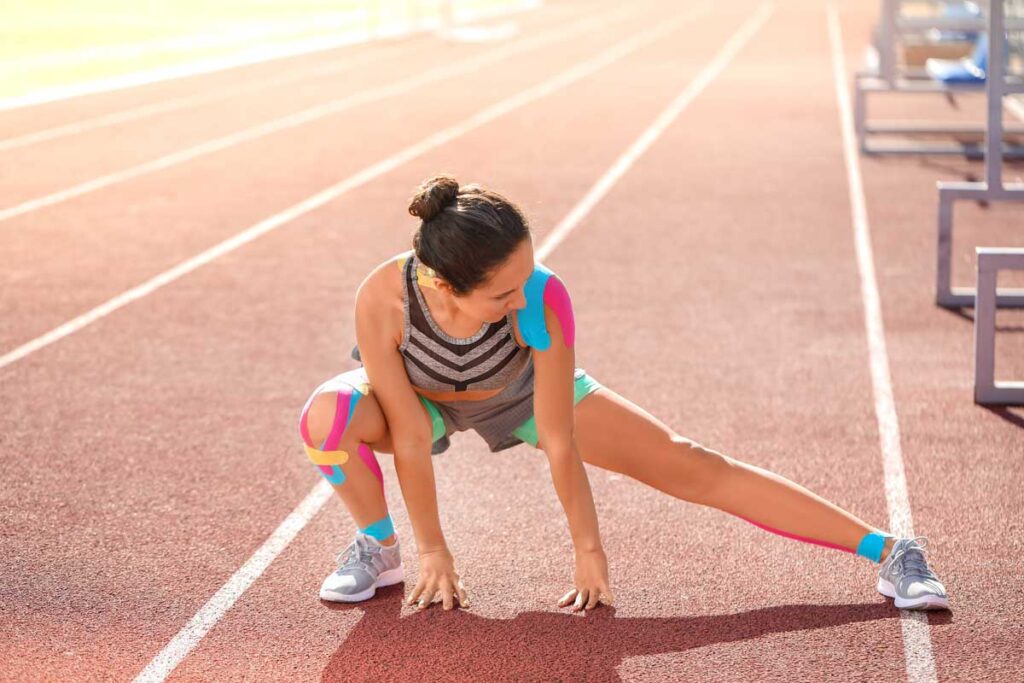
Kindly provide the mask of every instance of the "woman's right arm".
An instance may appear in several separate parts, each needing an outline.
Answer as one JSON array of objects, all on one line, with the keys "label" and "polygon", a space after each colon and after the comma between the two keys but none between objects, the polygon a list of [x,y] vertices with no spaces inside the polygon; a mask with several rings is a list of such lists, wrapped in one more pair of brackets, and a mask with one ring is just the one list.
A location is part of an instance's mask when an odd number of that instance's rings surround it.
[{"label": "woman's right arm", "polygon": [[463,607],[469,607],[468,597],[454,565],[454,559],[448,549],[440,525],[431,450],[431,426],[423,407],[413,390],[387,318],[388,303],[385,288],[376,286],[372,279],[383,275],[380,267],[361,284],[356,296],[356,338],[369,382],[387,421],[394,452],[394,463],[415,536],[421,564],[418,582],[406,600],[410,604],[418,600],[421,609],[429,606],[439,593],[445,610],[453,609],[455,600]]},{"label": "woman's right arm", "polygon": [[448,549],[440,524],[431,451],[431,427],[423,407],[411,385],[401,355],[398,350],[387,314],[389,304],[383,282],[373,280],[385,275],[382,267],[370,274],[356,292],[355,321],[357,342],[370,385],[385,416],[393,445],[395,468],[414,532],[419,555]]}]

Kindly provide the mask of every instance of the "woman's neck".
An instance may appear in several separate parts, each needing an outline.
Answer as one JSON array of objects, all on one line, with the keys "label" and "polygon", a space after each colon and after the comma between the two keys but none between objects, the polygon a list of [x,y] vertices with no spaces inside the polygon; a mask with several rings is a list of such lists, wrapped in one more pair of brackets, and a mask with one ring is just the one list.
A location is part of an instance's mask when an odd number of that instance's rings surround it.
[{"label": "woman's neck", "polygon": [[468,318],[457,306],[452,295],[436,287],[432,279],[426,271],[430,271],[425,266],[421,266],[417,273],[417,280],[429,309],[431,316],[437,324],[442,326],[448,330],[455,330],[457,333],[448,332],[452,337],[468,337],[473,335],[484,325],[486,321]]}]

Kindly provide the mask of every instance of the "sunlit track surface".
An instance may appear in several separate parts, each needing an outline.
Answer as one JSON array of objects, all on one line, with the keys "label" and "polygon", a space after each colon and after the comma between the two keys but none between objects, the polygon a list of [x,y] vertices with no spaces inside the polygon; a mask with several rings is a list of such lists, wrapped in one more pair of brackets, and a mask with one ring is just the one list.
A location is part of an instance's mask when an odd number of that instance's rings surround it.
[{"label": "sunlit track surface", "polygon": [[[106,138],[88,140],[95,146],[116,139],[115,150],[123,150],[120,155],[103,154],[118,159],[108,173],[80,172],[79,179],[67,165],[62,166],[69,178],[51,192],[37,188],[25,174],[17,174],[18,185],[8,184],[5,193],[10,204],[0,210],[0,221],[6,221],[131,180],[297,127],[327,119],[353,108],[373,104],[442,83],[452,78],[485,70],[491,64],[560,40],[567,40],[601,22],[584,19],[567,26],[490,50],[481,55],[460,58],[430,68],[408,71],[409,59],[393,59],[386,63],[397,70],[378,83],[357,68],[347,72],[341,69],[325,70],[296,92],[289,80],[273,88],[277,92],[265,93],[261,89],[245,90],[223,101],[221,111],[212,113],[212,120],[219,125],[215,133],[207,129],[193,139],[186,132],[204,117],[167,117],[156,140],[162,153],[155,154],[136,141],[113,137],[118,131],[108,132]],[[6,165],[13,170],[23,165],[30,152],[5,155]],[[154,133],[152,122],[136,128],[144,141]],[[61,175],[57,169],[51,169],[45,178],[48,184]],[[126,164],[125,158],[140,162]],[[605,24],[615,17],[605,17]]]},{"label": "sunlit track surface", "polygon": [[[195,248],[210,236],[209,223],[219,223],[222,236],[237,235],[240,226],[227,222],[237,216],[249,216],[249,224],[279,212],[344,176],[365,172],[367,166],[420,143],[465,116],[454,102],[450,107],[441,106],[429,123],[402,122],[381,114],[378,107],[354,106],[340,116],[314,117],[278,128],[273,134],[249,136],[261,145],[225,144],[217,154],[182,155],[163,172],[147,174],[132,183],[116,182],[117,190],[141,192],[131,205],[132,220],[124,221],[124,207],[92,195],[6,225],[16,234],[19,226],[56,238],[46,243],[22,234],[0,235],[0,243],[12,245],[3,252],[12,265],[11,276],[19,286],[47,286],[58,279],[66,284],[76,281],[85,285],[77,293],[85,300],[94,296],[92,286],[108,287],[112,280],[124,283],[119,291],[163,270],[155,264],[176,264],[200,250]],[[469,82],[448,79],[414,88],[393,88],[388,101],[396,118],[421,107],[420,101],[445,88],[473,86],[466,92],[472,105],[482,110],[501,100],[503,85],[491,83],[497,64],[510,72],[507,81],[525,88],[535,83],[515,69],[528,58],[535,64],[552,64],[547,55],[526,47],[557,44],[566,28],[545,33],[543,42],[536,38],[517,55],[506,45],[499,55],[484,55],[477,61],[491,63],[486,71],[469,75]],[[624,24],[613,21],[623,13],[615,9],[593,19],[580,19],[577,29],[590,39],[576,41],[577,58],[595,55]],[[119,270],[125,280],[100,276],[109,271],[112,257],[122,264],[121,256],[103,248],[116,241],[143,252]],[[204,172],[206,183],[189,183],[188,200],[179,202],[164,189],[166,177],[198,179]],[[66,319],[88,307],[66,297],[48,312]],[[244,181],[226,174],[231,161],[256,172]],[[32,309],[24,312],[36,326],[46,320]],[[359,142],[346,132],[363,130],[371,139]],[[301,169],[309,183],[296,182],[292,177]],[[54,223],[61,214],[68,217],[66,225]],[[95,206],[95,226],[87,217]],[[6,321],[14,324],[17,309]],[[155,230],[139,229],[149,225],[160,226]],[[65,305],[78,303],[76,311]],[[231,191],[221,191],[226,182]]]},{"label": "sunlit track surface", "polygon": [[[761,4],[715,4],[636,50],[399,164],[61,340],[0,368],[0,520],[0,609],[7,627],[0,636],[1,680],[132,680],[285,520],[318,481],[298,447],[295,418],[309,390],[349,366],[354,288],[371,266],[407,247],[413,228],[404,203],[417,181],[441,169],[501,189],[527,210],[541,246],[680,93],[693,90],[692,102],[599,193],[544,261],[569,284],[577,314],[579,366],[689,437],[792,478],[876,525],[888,522],[825,7],[812,0],[776,0],[772,15],[699,91],[700,75]],[[681,503],[623,478],[589,467],[618,606],[572,617],[553,605],[572,580],[572,549],[543,456],[523,446],[494,456],[473,434],[461,434],[435,465],[444,530],[475,601],[469,612],[415,614],[399,602],[416,577],[415,546],[389,456],[380,457],[407,568],[407,581],[360,605],[340,609],[318,602],[315,590],[355,528],[337,500],[329,500],[170,674],[168,680],[897,680],[908,680],[899,612],[874,591],[875,572],[865,560],[775,537],[720,512]],[[654,1],[644,4],[554,2],[520,18],[523,39],[621,11],[621,19],[377,106],[350,112],[14,219],[0,228],[1,354],[328,187],[595,56],[619,41],[666,24],[687,9]],[[1020,411],[981,411],[970,402],[970,321],[930,306],[934,181],[943,171],[916,163],[867,160],[862,169],[914,530],[931,538],[930,558],[951,590],[955,613],[926,616],[938,680],[1011,680],[1020,665],[1015,626],[1022,600],[1011,584],[1022,533],[1012,525],[1022,482]],[[45,173],[60,163],[96,175],[143,151],[86,142],[100,130],[68,138],[75,150],[39,144],[33,183],[64,182]],[[225,102],[151,125],[152,145],[181,136],[235,130],[245,109],[291,106],[252,92],[232,107]],[[839,4],[848,68],[858,65],[875,8]],[[964,235],[1014,244],[1021,218],[971,209]],[[438,55],[423,41],[401,48],[422,56],[416,71],[485,53],[496,45],[449,45]],[[402,56],[385,52],[368,60],[352,90],[403,78]],[[1024,376],[1019,334],[1011,334],[999,357],[1007,375]],[[128,92],[112,97],[110,112],[127,107]]]}]

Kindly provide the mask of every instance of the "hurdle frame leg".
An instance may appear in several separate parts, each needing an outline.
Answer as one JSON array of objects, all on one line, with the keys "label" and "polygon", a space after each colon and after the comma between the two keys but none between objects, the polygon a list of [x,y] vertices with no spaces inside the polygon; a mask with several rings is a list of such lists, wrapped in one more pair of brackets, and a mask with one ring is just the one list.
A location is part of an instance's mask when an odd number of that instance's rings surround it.
[{"label": "hurdle frame leg", "polygon": [[975,359],[974,402],[981,405],[1024,405],[1024,381],[996,381],[994,369],[995,361],[995,343],[997,296],[997,277],[1000,270],[1024,270],[1024,248],[1002,248],[978,247],[976,251],[977,257],[977,282],[974,326],[975,330]]},{"label": "hurdle frame leg", "polygon": [[[969,308],[975,305],[977,290],[971,287],[953,287],[952,282],[952,251],[954,218],[952,213],[957,200],[978,201],[1009,201],[1024,202],[1024,185],[1017,184],[991,188],[985,182],[956,182],[938,181],[939,199],[937,229],[936,304],[948,308]],[[996,289],[996,305],[1000,307],[1024,307],[1024,289]]]}]

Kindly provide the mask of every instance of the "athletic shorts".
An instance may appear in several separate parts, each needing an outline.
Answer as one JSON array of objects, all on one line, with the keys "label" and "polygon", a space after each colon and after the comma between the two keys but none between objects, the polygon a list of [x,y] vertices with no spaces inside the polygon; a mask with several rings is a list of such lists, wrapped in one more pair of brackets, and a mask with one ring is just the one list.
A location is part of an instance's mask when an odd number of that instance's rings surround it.
[{"label": "athletic shorts", "polygon": [[[444,453],[450,446],[449,436],[455,432],[474,430],[485,440],[491,452],[497,452],[525,443],[537,448],[538,439],[533,411],[533,365],[531,362],[520,376],[496,395],[484,400],[445,402],[431,400],[416,394],[428,414],[432,424],[432,455]],[[574,370],[574,406],[602,385],[580,368]],[[327,383],[343,381],[360,394],[369,386],[364,367],[341,373]]]}]

